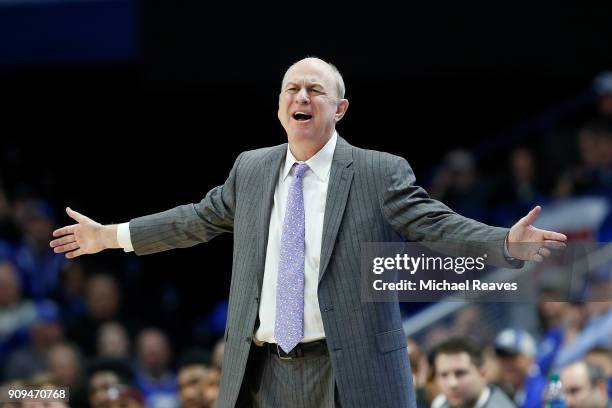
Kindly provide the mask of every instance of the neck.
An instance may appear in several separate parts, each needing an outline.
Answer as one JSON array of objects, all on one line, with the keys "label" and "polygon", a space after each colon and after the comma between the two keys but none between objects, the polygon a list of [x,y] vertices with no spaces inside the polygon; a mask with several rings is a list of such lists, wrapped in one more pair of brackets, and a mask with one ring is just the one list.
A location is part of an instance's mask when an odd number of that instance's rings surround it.
[{"label": "neck", "polygon": [[291,152],[295,159],[299,161],[307,161],[321,150],[326,144],[330,140],[334,133],[333,131],[328,137],[321,140],[297,140],[289,138],[288,144]]}]

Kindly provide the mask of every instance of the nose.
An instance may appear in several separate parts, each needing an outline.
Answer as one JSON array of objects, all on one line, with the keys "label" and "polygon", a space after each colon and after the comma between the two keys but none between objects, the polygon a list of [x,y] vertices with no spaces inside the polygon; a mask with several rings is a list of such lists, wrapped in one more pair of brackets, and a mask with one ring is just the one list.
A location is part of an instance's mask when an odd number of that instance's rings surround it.
[{"label": "nose", "polygon": [[301,88],[297,94],[296,96],[296,100],[297,102],[302,104],[309,103],[310,99],[306,88]]}]

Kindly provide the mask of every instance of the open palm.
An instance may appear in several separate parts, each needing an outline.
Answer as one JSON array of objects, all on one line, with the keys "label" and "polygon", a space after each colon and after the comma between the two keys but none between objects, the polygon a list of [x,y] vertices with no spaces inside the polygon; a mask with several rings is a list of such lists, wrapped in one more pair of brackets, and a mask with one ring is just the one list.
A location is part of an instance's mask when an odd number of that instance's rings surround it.
[{"label": "open palm", "polygon": [[77,221],[77,224],[63,227],[54,231],[53,235],[56,239],[50,242],[50,246],[53,248],[55,253],[66,253],[66,258],[74,258],[86,254],[93,254],[101,251],[106,248],[101,236],[102,225],[83,215],[67,207],[66,212],[73,220]]},{"label": "open palm", "polygon": [[541,211],[541,206],[536,206],[524,217],[514,224],[510,230],[508,237],[508,250],[511,256],[519,259],[539,262],[551,254],[550,249],[564,249],[567,238],[565,235],[557,232],[540,229],[533,226],[533,222]]}]

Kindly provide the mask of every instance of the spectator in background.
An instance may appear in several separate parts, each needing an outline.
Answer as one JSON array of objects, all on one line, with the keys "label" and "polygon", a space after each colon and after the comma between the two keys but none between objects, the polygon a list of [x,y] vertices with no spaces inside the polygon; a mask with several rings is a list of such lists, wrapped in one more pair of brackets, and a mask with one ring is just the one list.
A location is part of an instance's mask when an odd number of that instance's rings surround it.
[{"label": "spectator in background", "polygon": [[500,386],[513,400],[517,406],[524,408],[539,408],[541,404],[541,397],[546,385],[546,378],[542,376],[535,362],[536,344],[532,336],[524,330],[508,328],[500,332],[495,339],[495,352],[498,358],[500,366]]},{"label": "spectator in background", "polygon": [[595,347],[588,352],[585,358],[586,362],[592,365],[600,368],[608,379],[608,395],[612,400],[612,348],[599,347]]},{"label": "spectator in background", "polygon": [[47,354],[47,364],[49,374],[54,378],[58,385],[74,388],[78,388],[82,373],[82,367],[80,355],[76,347],[67,343],[60,343],[53,346]]},{"label": "spectator in background", "polygon": [[[566,344],[571,343],[578,334],[582,328],[586,319],[586,309],[580,304],[572,304],[568,302],[550,301],[543,300],[538,305],[538,313],[542,335],[537,349],[536,358],[536,362],[543,376],[547,376],[550,372],[556,357],[560,349]],[[559,291],[563,289],[550,287],[541,292],[540,299],[560,299],[563,295]]]},{"label": "spectator in background", "polygon": [[578,132],[578,148],[580,156],[579,164],[563,174],[560,179],[556,188],[556,195],[560,197],[566,197],[570,195],[600,195],[612,197],[612,119],[602,119],[585,124]]},{"label": "spectator in background", "polygon": [[124,326],[117,322],[109,322],[103,324],[98,331],[97,342],[97,355],[100,357],[106,357],[128,359],[130,355],[130,342],[128,334]]},{"label": "spectator in background", "polygon": [[13,218],[13,210],[5,190],[2,179],[0,179],[0,256],[8,254],[3,254],[4,250],[8,250],[11,242],[16,242],[19,238],[19,234]]},{"label": "spectator in background", "polygon": [[573,363],[565,367],[561,372],[560,376],[565,396],[567,408],[612,408],[612,404],[608,396],[607,387],[607,379],[600,368],[589,364],[582,360]]},{"label": "spectator in background", "polygon": [[144,399],[140,391],[131,387],[119,386],[111,389],[109,392],[111,396],[108,408],[145,408],[145,404]]},{"label": "spectator in background", "polygon": [[594,89],[597,95],[597,107],[599,114],[603,117],[612,119],[612,71],[606,71],[608,72],[603,72],[596,77],[594,81]]},{"label": "spectator in background", "polygon": [[93,361],[88,370],[88,397],[90,408],[108,408],[113,394],[112,390],[120,386],[133,386],[134,382],[134,374],[130,365],[123,360],[110,358],[100,358]]},{"label": "spectator in background", "polygon": [[178,388],[175,375],[169,370],[171,355],[171,349],[166,335],[158,329],[145,329],[139,335],[136,342],[138,361],[136,380],[137,385],[144,395],[145,400],[147,407],[154,408],[173,408],[178,406]]},{"label": "spectator in background", "polygon": [[10,380],[31,378],[47,369],[47,353],[54,346],[63,340],[63,328],[60,321],[60,312],[56,305],[50,301],[40,301],[37,306],[37,319],[31,326],[29,332],[29,343],[13,352],[5,361],[4,368],[4,379]]},{"label": "spectator in background", "polygon": [[85,290],[87,310],[87,314],[81,318],[75,326],[69,329],[68,336],[71,340],[80,345],[81,349],[87,357],[93,357],[96,353],[97,334],[101,326],[105,323],[120,320],[120,298],[118,285],[115,279],[111,275],[105,274],[96,274],[88,279]]},{"label": "spectator in background", "polygon": [[439,323],[429,327],[425,333],[424,338],[423,336],[422,344],[435,345],[443,342],[450,337],[454,337],[450,328],[445,324]]},{"label": "spectator in background", "polygon": [[87,313],[87,306],[85,300],[85,290],[86,274],[82,264],[77,260],[73,260],[63,271],[61,278],[59,290],[57,296],[57,300],[62,310],[63,320],[66,328],[74,328],[78,323]]},{"label": "spectator in background", "polygon": [[222,338],[218,340],[213,349],[212,360],[213,366],[221,370],[222,368],[223,359],[225,350],[225,343],[224,338]]},{"label": "spectator in background", "polygon": [[436,381],[442,394],[433,401],[432,408],[510,408],[516,406],[500,389],[492,385],[487,385],[483,368],[483,358],[482,349],[470,340],[463,338],[452,338],[437,346],[432,353],[432,358]]},{"label": "spectator in background", "polygon": [[512,187],[511,194],[508,201],[524,208],[528,207],[542,198],[539,192],[540,188],[537,181],[536,161],[531,150],[525,147],[517,147],[512,150],[510,157],[511,187]]},{"label": "spectator in background", "polygon": [[[53,378],[47,375],[41,375],[23,384],[27,389],[34,389],[57,390],[60,388]],[[24,400],[20,407],[21,408],[69,408],[67,401],[40,401]],[[76,407],[73,402],[72,407]],[[69,394],[69,399],[72,399]]]},{"label": "spectator in background", "polygon": [[178,379],[179,395],[182,408],[212,408],[217,400],[219,392],[220,374],[220,370],[211,365],[211,354],[203,350],[191,350],[184,355],[179,362],[178,373]]},{"label": "spectator in background", "polygon": [[452,324],[450,328],[451,335],[455,337],[468,337],[475,341],[478,341],[484,343],[492,341],[495,334],[491,328],[491,324],[486,324],[490,321],[483,313],[481,308],[476,305],[467,305],[459,310],[454,316]]},{"label": "spectator in background", "polygon": [[28,200],[18,203],[15,207],[15,218],[23,236],[22,242],[16,247],[14,255],[15,262],[21,274],[24,293],[35,299],[50,297],[58,288],[61,270],[66,267],[68,263],[65,258],[59,256],[48,246],[48,240],[52,233],[55,225],[55,219],[54,212],[48,204],[41,200]]},{"label": "spectator in background", "polygon": [[488,343],[483,348],[483,368],[485,372],[485,378],[489,384],[499,384],[501,380],[501,369],[499,360],[492,345]]},{"label": "spectator in background", "polygon": [[[584,327],[576,337],[559,351],[554,363],[555,367],[563,367],[570,363],[583,358],[588,351],[596,347],[612,347],[612,300],[606,301],[594,301],[586,302],[586,307],[588,315],[588,320]],[[608,282],[599,284],[598,290],[608,291],[607,299],[612,290],[612,283]]]},{"label": "spectator in background", "polygon": [[77,348],[73,345],[66,343],[59,343],[50,348],[47,354],[47,363],[48,371],[59,387],[69,387],[70,391],[70,401],[72,406],[84,406],[86,402],[85,384],[83,378],[84,373],[81,355]]},{"label": "spectator in background", "polygon": [[497,205],[495,218],[497,223],[501,225],[507,225],[527,208],[532,208],[535,204],[544,202],[545,198],[541,191],[536,164],[536,160],[533,153],[529,148],[522,146],[517,146],[510,153],[507,180],[500,184],[509,187],[501,189],[496,193],[495,201]]},{"label": "spectator in background", "polygon": [[428,388],[429,374],[429,364],[427,358],[421,350],[420,346],[413,339],[408,339],[407,342],[408,355],[410,363],[415,391],[416,400],[417,404],[417,408],[425,408],[429,407],[433,397],[430,393]]},{"label": "spectator in background", "polygon": [[432,197],[442,201],[455,211],[467,217],[482,221],[486,221],[486,209],[490,193],[486,181],[479,177],[476,166],[476,161],[471,152],[464,150],[454,150],[447,154],[441,167],[437,172],[434,177],[430,192]]},{"label": "spectator in background", "polygon": [[28,331],[31,324],[36,320],[37,316],[36,308],[34,302],[27,300],[23,300],[21,296],[21,289],[17,270],[12,262],[4,261],[0,261],[0,361],[6,361],[10,352],[28,343]]}]

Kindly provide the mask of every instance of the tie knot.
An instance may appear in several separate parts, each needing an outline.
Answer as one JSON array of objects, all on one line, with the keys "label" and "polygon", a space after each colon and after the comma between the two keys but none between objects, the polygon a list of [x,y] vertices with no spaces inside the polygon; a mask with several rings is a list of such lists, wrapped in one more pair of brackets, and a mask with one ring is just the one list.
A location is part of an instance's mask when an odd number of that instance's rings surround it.
[{"label": "tie knot", "polygon": [[300,178],[302,178],[306,172],[307,171],[310,169],[308,165],[304,163],[301,164],[296,162],[295,177]]}]

